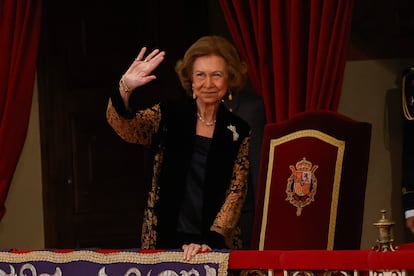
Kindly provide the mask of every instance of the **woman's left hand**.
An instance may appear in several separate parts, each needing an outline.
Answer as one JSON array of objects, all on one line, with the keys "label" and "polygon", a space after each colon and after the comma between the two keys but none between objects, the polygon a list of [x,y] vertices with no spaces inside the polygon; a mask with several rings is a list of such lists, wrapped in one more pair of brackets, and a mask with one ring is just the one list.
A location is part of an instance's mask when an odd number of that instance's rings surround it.
[{"label": "woman's left hand", "polygon": [[182,247],[183,251],[184,249],[183,259],[188,261],[196,255],[197,253],[206,252],[212,251],[212,250],[208,245],[204,244],[198,244],[192,243],[190,244],[184,244]]}]

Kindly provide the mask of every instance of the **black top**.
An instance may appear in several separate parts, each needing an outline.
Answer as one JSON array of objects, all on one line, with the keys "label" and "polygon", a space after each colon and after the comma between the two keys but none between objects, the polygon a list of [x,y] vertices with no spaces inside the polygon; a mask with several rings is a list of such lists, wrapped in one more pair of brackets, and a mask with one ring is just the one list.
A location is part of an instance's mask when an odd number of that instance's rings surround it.
[{"label": "black top", "polygon": [[202,221],[203,199],[205,179],[205,171],[207,160],[208,152],[211,142],[211,138],[196,135],[191,165],[187,177],[185,191],[185,195],[181,207],[177,225],[177,231],[183,233],[195,235],[201,235]]}]

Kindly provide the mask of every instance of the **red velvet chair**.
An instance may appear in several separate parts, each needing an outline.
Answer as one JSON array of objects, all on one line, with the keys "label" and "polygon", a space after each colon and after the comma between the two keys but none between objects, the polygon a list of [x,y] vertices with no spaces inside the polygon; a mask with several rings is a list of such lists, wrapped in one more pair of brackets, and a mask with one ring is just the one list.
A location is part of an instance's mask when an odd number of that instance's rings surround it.
[{"label": "red velvet chair", "polygon": [[253,249],[266,250],[328,249],[359,249],[360,245],[363,219],[365,191],[369,158],[371,134],[371,123],[359,122],[333,111],[313,111],[299,114],[288,120],[282,122],[267,124],[264,131],[257,197],[257,201],[252,243]]}]

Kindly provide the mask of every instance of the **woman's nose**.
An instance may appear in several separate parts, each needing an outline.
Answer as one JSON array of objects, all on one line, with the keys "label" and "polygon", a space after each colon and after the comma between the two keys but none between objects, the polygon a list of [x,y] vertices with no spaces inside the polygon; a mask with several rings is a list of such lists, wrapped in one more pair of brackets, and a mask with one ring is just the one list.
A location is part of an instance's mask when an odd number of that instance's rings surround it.
[{"label": "woman's nose", "polygon": [[212,86],[213,82],[212,78],[209,76],[207,77],[206,78],[205,85],[208,87]]}]

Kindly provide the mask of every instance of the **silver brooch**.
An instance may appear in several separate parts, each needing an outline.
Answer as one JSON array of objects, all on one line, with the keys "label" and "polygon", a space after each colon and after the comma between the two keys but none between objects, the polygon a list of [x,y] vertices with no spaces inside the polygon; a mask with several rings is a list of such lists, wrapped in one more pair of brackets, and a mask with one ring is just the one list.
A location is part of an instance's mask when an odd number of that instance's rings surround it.
[{"label": "silver brooch", "polygon": [[230,125],[226,127],[228,128],[226,129],[228,129],[232,132],[233,136],[233,141],[237,141],[239,137],[239,135],[237,131],[235,126],[231,125]]}]

